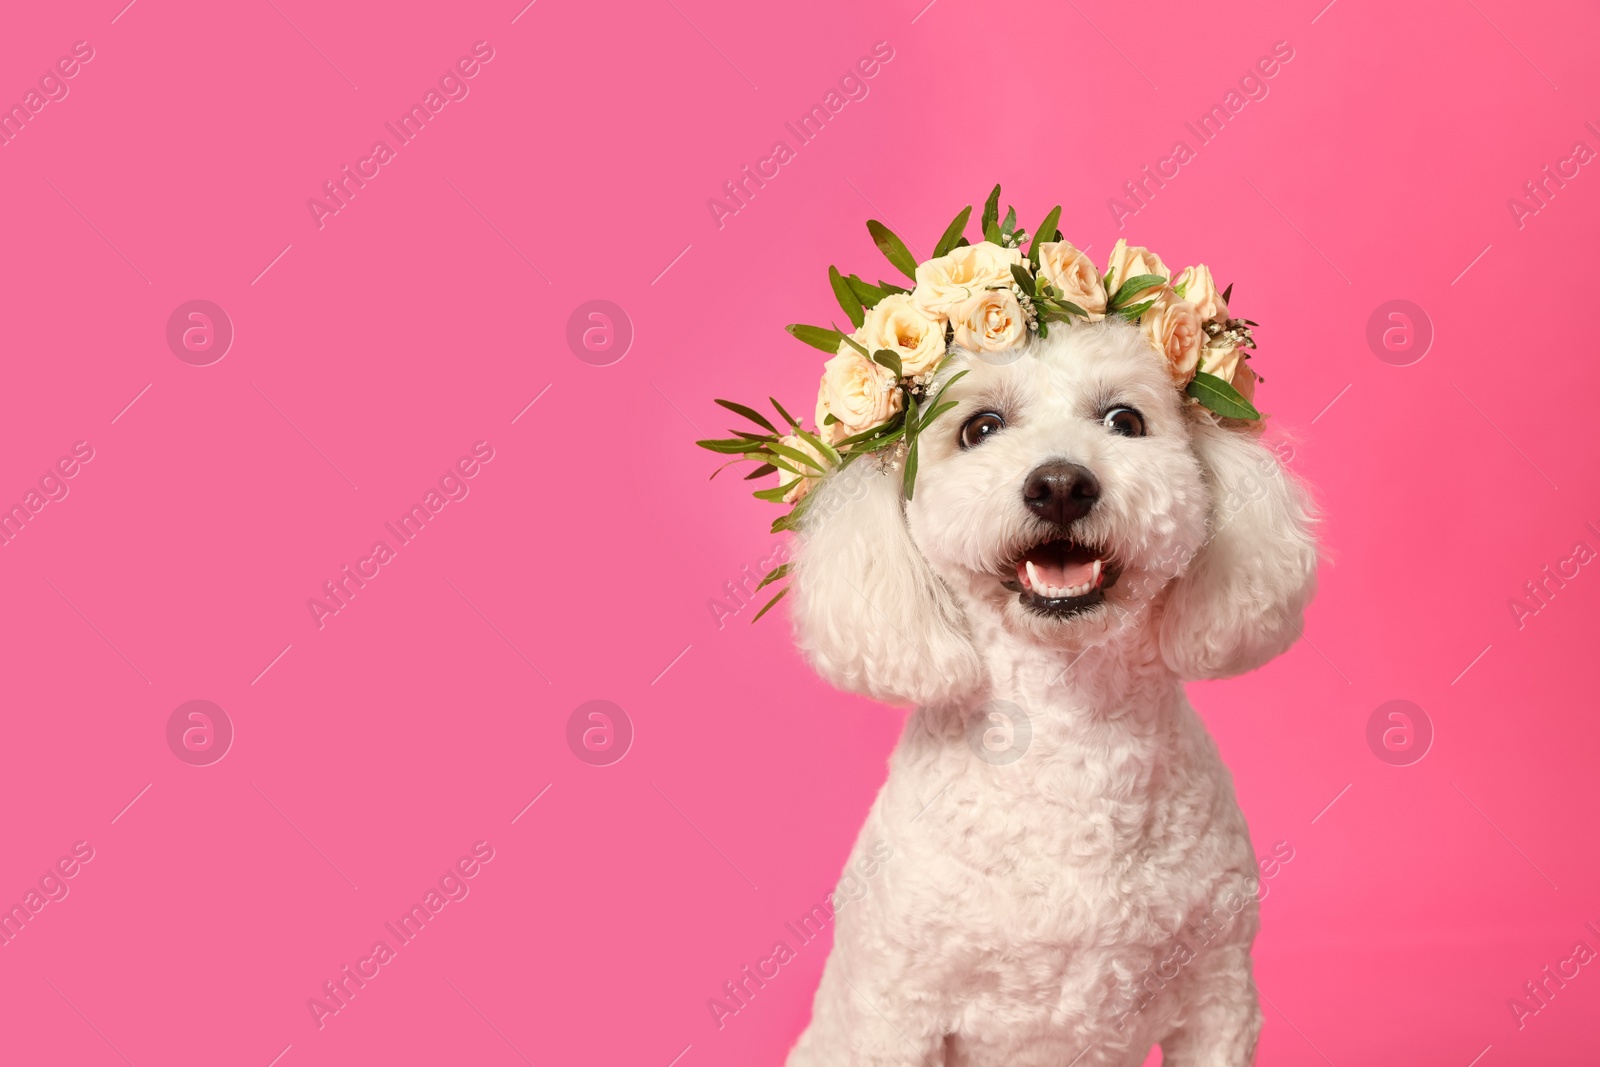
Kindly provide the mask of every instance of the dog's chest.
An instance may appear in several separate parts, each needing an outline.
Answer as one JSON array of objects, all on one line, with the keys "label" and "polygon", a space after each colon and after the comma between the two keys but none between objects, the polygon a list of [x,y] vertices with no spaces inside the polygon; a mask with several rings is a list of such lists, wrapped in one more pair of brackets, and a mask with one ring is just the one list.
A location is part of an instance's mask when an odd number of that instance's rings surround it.
[{"label": "dog's chest", "polygon": [[1027,750],[1013,762],[992,762],[982,757],[982,745],[948,743],[950,739],[910,748],[894,770],[884,800],[908,861],[896,870],[898,888],[920,905],[908,919],[942,932],[972,965],[1022,954],[1037,959],[1055,945],[1066,959],[1092,946],[1157,949],[1172,938],[1227,873],[1254,868],[1247,833],[1213,744],[1185,704],[1139,722],[1090,722],[1035,716]]}]

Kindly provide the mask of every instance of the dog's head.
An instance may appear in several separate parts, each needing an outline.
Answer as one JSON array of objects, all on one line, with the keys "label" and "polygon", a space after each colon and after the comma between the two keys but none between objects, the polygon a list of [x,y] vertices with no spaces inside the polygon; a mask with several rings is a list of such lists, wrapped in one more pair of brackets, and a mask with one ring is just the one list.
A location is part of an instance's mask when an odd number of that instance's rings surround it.
[{"label": "dog's head", "polygon": [[903,500],[900,474],[863,459],[830,476],[817,489],[803,526],[797,562],[795,620],[801,644],[820,673],[838,686],[892,702],[935,704],[958,701],[982,687],[985,672],[973,638],[998,629],[1025,642],[1067,649],[1116,640],[1141,629],[1157,641],[1167,667],[1181,678],[1215,678],[1251,670],[1285,650],[1299,632],[1301,612],[1313,591],[1316,554],[1305,497],[1271,451],[1247,430],[1218,424],[1183,398],[1161,358],[1133,326],[1111,321],[1060,327],[1001,364],[955,349],[940,375],[968,370],[945,396],[958,404],[921,433],[913,500]]}]

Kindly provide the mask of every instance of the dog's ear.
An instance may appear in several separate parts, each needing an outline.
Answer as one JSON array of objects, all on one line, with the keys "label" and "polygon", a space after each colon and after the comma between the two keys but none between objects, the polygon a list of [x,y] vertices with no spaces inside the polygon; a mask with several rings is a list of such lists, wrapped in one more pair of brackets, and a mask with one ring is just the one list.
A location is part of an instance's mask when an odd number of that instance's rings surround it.
[{"label": "dog's ear", "polygon": [[1303,609],[1314,594],[1317,554],[1312,529],[1314,519],[1304,491],[1257,436],[1199,419],[1194,430],[1194,447],[1213,491],[1207,541],[1168,590],[1160,628],[1161,653],[1169,668],[1185,679],[1221,678],[1255,669],[1286,650],[1300,634]]},{"label": "dog's ear", "polygon": [[898,471],[880,471],[872,459],[862,459],[824,479],[807,502],[794,569],[794,619],[798,643],[817,672],[835,686],[890,703],[941,706],[963,700],[982,684],[983,668],[968,636],[964,612],[912,541],[905,519]]}]

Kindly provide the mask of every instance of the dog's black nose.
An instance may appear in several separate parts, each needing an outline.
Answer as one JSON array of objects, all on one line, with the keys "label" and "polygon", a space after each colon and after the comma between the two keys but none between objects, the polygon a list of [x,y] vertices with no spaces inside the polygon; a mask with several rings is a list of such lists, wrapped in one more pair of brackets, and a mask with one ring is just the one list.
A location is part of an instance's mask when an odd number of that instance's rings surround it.
[{"label": "dog's black nose", "polygon": [[1037,516],[1064,528],[1088,513],[1100,495],[1100,485],[1092,472],[1079,464],[1060,461],[1053,461],[1040,466],[1030,473],[1023,487],[1023,496],[1026,504]]}]

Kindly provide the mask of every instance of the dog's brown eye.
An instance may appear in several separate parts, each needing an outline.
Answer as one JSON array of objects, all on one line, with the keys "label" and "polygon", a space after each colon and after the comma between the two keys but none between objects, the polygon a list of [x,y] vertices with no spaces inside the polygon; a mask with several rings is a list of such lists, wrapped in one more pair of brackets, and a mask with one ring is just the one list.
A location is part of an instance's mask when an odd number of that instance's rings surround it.
[{"label": "dog's brown eye", "polygon": [[1107,411],[1102,420],[1104,425],[1114,433],[1130,437],[1141,437],[1145,435],[1145,424],[1143,416],[1136,410],[1128,407],[1118,407]]},{"label": "dog's brown eye", "polygon": [[1004,428],[1005,424],[1001,416],[992,412],[984,412],[973,417],[964,424],[961,431],[961,445],[963,449],[975,447],[988,437]]}]

